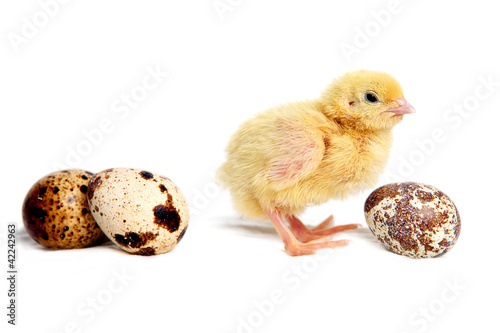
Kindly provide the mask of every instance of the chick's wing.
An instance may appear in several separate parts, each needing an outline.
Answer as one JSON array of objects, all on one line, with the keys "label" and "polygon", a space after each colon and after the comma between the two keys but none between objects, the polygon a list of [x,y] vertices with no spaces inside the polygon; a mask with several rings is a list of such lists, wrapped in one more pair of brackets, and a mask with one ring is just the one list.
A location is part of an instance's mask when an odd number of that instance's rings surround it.
[{"label": "chick's wing", "polygon": [[321,126],[315,118],[301,116],[288,119],[283,119],[276,124],[274,133],[277,145],[276,150],[276,154],[271,161],[268,174],[268,178],[271,182],[272,186],[276,188],[285,188],[295,184],[308,175],[317,168],[325,153],[325,134]]}]

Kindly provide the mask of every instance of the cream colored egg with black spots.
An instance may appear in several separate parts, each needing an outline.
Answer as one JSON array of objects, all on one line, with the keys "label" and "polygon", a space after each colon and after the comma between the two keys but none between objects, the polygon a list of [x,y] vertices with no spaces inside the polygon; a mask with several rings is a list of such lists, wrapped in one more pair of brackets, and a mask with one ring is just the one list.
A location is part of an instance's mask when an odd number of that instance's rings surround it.
[{"label": "cream colored egg with black spots", "polygon": [[130,253],[142,255],[153,255],[166,253],[175,247],[184,235],[188,224],[189,216],[187,204],[181,191],[172,181],[161,175],[146,170],[129,168],[114,168],[99,172],[92,177],[89,183],[88,197],[91,213],[107,237],[122,249]]},{"label": "cream colored egg with black spots", "polygon": [[42,246],[52,249],[68,249],[81,248],[93,245],[105,236],[90,213],[89,205],[87,201],[88,183],[93,174],[85,170],[72,170],[56,171],[40,179],[31,187],[24,200],[22,212],[24,225],[29,236]]},{"label": "cream colored egg with black spots", "polygon": [[454,203],[445,193],[430,185],[412,182],[390,184],[380,187],[372,192],[365,202],[364,212],[367,223],[371,231],[382,243],[389,250],[399,254],[414,258],[428,258],[441,256],[450,250],[456,243],[460,234],[461,226],[461,221],[459,213]]}]

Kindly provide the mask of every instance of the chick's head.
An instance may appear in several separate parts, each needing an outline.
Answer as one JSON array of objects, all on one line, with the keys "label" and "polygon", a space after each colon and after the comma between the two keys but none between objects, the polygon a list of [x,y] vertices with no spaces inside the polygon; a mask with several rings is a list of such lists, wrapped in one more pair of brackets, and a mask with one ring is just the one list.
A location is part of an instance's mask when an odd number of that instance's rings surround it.
[{"label": "chick's head", "polygon": [[323,106],[324,113],[333,120],[344,125],[363,129],[378,130],[391,128],[402,120],[404,114],[413,113],[415,112],[414,108],[406,101],[400,84],[389,74],[375,71],[363,70],[360,70],[347,73],[333,81],[331,85],[325,90],[320,100]]}]

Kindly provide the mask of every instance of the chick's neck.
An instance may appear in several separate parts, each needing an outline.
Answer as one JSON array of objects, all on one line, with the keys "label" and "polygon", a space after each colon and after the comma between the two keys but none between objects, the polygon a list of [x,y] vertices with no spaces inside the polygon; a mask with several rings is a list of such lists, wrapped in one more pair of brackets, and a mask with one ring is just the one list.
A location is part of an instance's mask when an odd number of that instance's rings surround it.
[{"label": "chick's neck", "polygon": [[320,102],[320,108],[322,112],[326,117],[329,120],[335,125],[342,134],[346,134],[350,133],[359,135],[374,136],[382,135],[383,136],[390,134],[392,128],[375,128],[367,124],[361,119],[353,115],[348,114],[344,111],[339,111],[340,107],[336,105],[326,105]]}]

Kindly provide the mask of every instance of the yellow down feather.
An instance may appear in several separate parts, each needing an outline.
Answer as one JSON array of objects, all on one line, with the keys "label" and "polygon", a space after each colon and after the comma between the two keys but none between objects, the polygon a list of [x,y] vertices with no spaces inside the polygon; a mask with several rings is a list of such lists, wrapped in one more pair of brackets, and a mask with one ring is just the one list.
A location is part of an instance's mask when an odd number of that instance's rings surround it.
[{"label": "yellow down feather", "polygon": [[[269,109],[244,122],[232,136],[227,147],[227,160],[218,171],[218,181],[230,190],[235,208],[245,217],[253,219],[266,219],[263,209],[278,210],[285,215],[300,214],[309,204],[320,204],[332,199],[342,199],[375,186],[388,158],[392,139],[391,131],[394,125],[401,121],[404,116],[383,112],[388,108],[399,105],[394,101],[404,95],[398,82],[388,74],[373,71],[361,70],[348,73],[334,80],[317,100],[290,103]],[[367,102],[365,92],[373,92],[380,101],[374,104]]]}]

